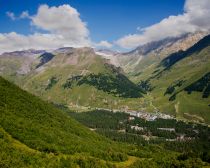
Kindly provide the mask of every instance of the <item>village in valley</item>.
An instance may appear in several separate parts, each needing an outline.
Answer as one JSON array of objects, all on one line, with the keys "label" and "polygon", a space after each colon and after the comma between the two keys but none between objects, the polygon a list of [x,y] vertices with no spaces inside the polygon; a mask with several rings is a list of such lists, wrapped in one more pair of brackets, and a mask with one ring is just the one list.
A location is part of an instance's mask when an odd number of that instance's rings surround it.
[{"label": "village in valley", "polygon": [[147,121],[153,121],[157,119],[157,118],[166,119],[171,119],[175,118],[169,115],[157,112],[155,113],[142,112],[130,111],[125,112],[130,114],[130,116],[133,116],[144,119]]},{"label": "village in valley", "polygon": [[[126,109],[117,109],[95,108],[79,106],[75,107],[81,112],[80,110],[88,111],[100,111],[100,113],[109,113],[112,115],[117,115],[117,113],[123,113],[127,116],[123,121],[119,121],[118,124],[121,125],[128,125],[118,130],[115,130],[120,133],[137,135],[141,137],[146,141],[161,139],[162,140],[171,142],[178,141],[190,141],[194,139],[195,139],[195,135],[199,134],[199,130],[191,128],[190,132],[194,132],[190,135],[183,130],[183,131],[178,130],[180,131],[177,132],[177,127],[181,127],[176,124],[168,125],[163,123],[167,122],[172,121],[176,123],[184,123],[184,121],[178,120],[173,116],[167,114],[161,113],[157,110],[153,112],[138,111]],[[90,128],[91,131],[96,131],[99,129],[97,128]],[[163,122],[159,125],[155,123],[161,122],[159,121]]]}]

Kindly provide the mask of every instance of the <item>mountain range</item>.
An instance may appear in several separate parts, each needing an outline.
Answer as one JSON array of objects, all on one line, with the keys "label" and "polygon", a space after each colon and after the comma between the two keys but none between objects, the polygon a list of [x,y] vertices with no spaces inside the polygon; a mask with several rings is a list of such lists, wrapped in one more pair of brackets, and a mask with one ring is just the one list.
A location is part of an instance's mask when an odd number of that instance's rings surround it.
[{"label": "mountain range", "polygon": [[210,119],[210,35],[206,32],[198,32],[194,34],[187,34],[179,37],[166,39],[146,44],[126,53],[121,53],[103,49],[99,50],[87,47],[79,48],[67,47],[54,50],[28,50],[7,52],[0,55],[0,160],[0,167],[52,167],[111,168],[128,168],[145,167],[150,168],[187,167],[208,167],[210,163],[210,131],[209,127]]},{"label": "mountain range", "polygon": [[121,53],[108,50],[96,50],[87,47],[81,48],[75,48],[67,47],[49,51],[47,50],[30,50],[10,52],[4,53],[0,55],[0,75],[13,82],[25,90],[48,101],[53,103],[67,106],[72,109],[83,110],[98,108],[114,110],[129,111],[160,112],[172,115],[177,118],[207,123],[210,123],[210,108],[209,104],[210,100],[209,92],[210,52],[209,48],[210,44],[210,38],[207,32],[198,32],[193,34],[187,34],[177,37],[169,38],[159,41],[155,41],[138,47],[134,50],[126,53]]}]

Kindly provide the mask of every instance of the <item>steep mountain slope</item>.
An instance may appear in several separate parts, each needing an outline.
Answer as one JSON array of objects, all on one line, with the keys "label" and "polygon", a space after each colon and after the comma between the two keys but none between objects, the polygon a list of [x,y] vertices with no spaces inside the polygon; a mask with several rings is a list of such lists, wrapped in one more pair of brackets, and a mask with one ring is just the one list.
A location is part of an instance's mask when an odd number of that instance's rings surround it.
[{"label": "steep mountain slope", "polygon": [[150,85],[151,92],[150,93],[153,98],[152,102],[160,111],[173,114],[179,118],[185,118],[187,119],[210,123],[210,106],[209,87],[210,57],[210,34],[202,39],[197,43],[185,51],[181,51],[174,53],[163,59],[146,80],[148,85]]},{"label": "steep mountain slope", "polygon": [[53,106],[30,94],[0,77],[0,152],[0,167],[15,167],[19,168],[28,167],[70,167],[93,168],[97,168],[120,167],[124,168],[131,167],[144,167],[143,164],[147,167],[170,167],[173,165],[182,165],[185,167],[193,165],[200,166],[207,164],[201,161],[198,156],[192,157],[188,157],[183,160],[179,157],[185,156],[179,152],[170,151],[163,148],[162,146],[154,145],[139,146],[131,144],[121,143],[114,142],[91,131],[74,120],[65,112],[59,110]]},{"label": "steep mountain slope", "polygon": [[39,56],[45,53],[45,51],[43,50],[25,50],[23,51],[19,51],[4,53],[0,55],[0,75],[6,76],[11,80],[19,81],[17,77],[21,77],[31,72],[31,71],[39,62]]},{"label": "steep mountain slope", "polygon": [[[141,101],[141,97],[143,97],[143,93],[138,86],[129,80],[124,74],[121,68],[118,68],[110,64],[110,61],[101,56],[95,54],[94,50],[90,48],[63,48],[50,52],[46,52],[33,58],[35,59],[30,66],[30,71],[26,74],[18,74],[20,66],[18,66],[10,71],[6,70],[7,72],[2,71],[3,76],[13,81],[24,89],[41,97],[46,100],[51,101],[57,104],[64,104],[72,107],[79,108],[95,107],[102,108],[113,108],[117,109],[122,108],[137,107]],[[21,63],[23,58],[17,59],[8,58],[9,62],[4,61],[8,56],[2,56],[0,60],[5,67],[13,67],[16,62]]]},{"label": "steep mountain slope", "polygon": [[159,41],[155,41],[144,45],[139,47],[132,51],[128,53],[126,53],[121,56],[119,56],[119,61],[121,66],[129,75],[132,80],[136,81],[147,78],[150,73],[152,73],[157,65],[166,57],[171,54],[177,52],[181,50],[184,51],[196,43],[206,35],[209,34],[206,32],[198,32],[196,33],[183,35],[179,37],[167,38],[163,40]]},{"label": "steep mountain slope", "polygon": [[[154,42],[140,47],[133,51],[122,56],[117,53],[115,54],[109,51],[101,51],[98,56],[92,48],[61,48],[54,51],[40,51],[34,52],[29,51],[14,53],[7,53],[0,56],[1,70],[0,68],[1,75],[17,84],[22,88],[44,99],[57,104],[61,104],[78,110],[82,110],[86,111],[94,108],[120,110],[131,110],[151,112],[161,112],[168,113],[177,117],[209,123],[209,86],[208,82],[209,78],[209,36],[203,39],[201,38],[207,33],[201,32],[190,34],[175,38],[169,38],[158,42]],[[122,68],[114,66],[110,62],[110,55],[122,62],[124,58],[129,59],[121,64]],[[19,73],[24,66],[30,67],[24,73]],[[144,94],[147,90],[148,94]],[[29,63],[24,63],[28,60]]]},{"label": "steep mountain slope", "polygon": [[[71,118],[65,113],[56,109],[55,107],[24,91],[0,77],[0,145],[1,153],[0,165],[4,167],[6,165],[10,167],[19,161],[16,166],[21,168],[21,165],[29,165],[31,164],[35,166],[36,162],[41,167],[45,165],[53,165],[53,167],[57,167],[62,162],[66,162],[67,166],[79,164],[79,165],[84,164],[89,162],[97,165],[97,167],[108,165],[106,162],[100,160],[115,161],[123,161],[127,159],[124,149],[120,147],[120,145],[112,142],[92,132]],[[18,153],[21,155],[15,158]],[[13,162],[9,161],[13,160]]]}]

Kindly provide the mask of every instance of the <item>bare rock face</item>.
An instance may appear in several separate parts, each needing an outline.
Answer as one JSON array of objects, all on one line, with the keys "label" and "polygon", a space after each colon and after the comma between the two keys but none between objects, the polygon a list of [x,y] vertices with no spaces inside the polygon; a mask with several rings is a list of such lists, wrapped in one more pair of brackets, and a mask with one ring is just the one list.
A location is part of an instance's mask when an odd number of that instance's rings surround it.
[{"label": "bare rock face", "polygon": [[114,65],[118,67],[120,66],[120,64],[118,60],[118,55],[120,55],[120,54],[119,52],[106,49],[101,49],[97,50],[96,48],[95,52],[96,54],[106,59],[108,61],[106,62]]},{"label": "bare rock face", "polygon": [[30,49],[28,50],[16,51],[10,52],[6,52],[0,55],[1,68],[2,67],[4,67],[3,73],[7,74],[7,73],[23,75],[30,73],[30,72],[33,68],[32,67],[39,62],[39,56],[45,53],[45,50],[38,50]]},{"label": "bare rock face", "polygon": [[171,53],[174,52],[178,52],[176,51],[182,50],[184,51],[195,44],[197,42],[202,39],[202,38],[208,34],[207,32],[196,32],[198,33],[190,34],[192,33],[187,34],[177,37],[170,37],[159,41],[155,41],[138,47],[134,50],[128,53],[123,54],[125,55],[136,54],[143,55],[147,55],[151,53],[151,52],[155,53],[159,53],[163,51],[164,50],[166,50]]},{"label": "bare rock face", "polygon": [[187,34],[177,37],[170,37],[159,41],[155,41],[138,47],[134,50],[130,52],[125,53],[118,56],[118,63],[119,61],[121,67],[126,70],[130,69],[133,70],[136,66],[140,66],[141,61],[148,57],[158,57],[160,61],[161,60],[173,53],[180,51],[185,51],[196,43],[200,40],[205,36],[209,34],[209,32],[197,32],[195,33],[191,33]]},{"label": "bare rock face", "polygon": [[198,32],[193,34],[186,34],[179,37],[171,37],[164,39],[160,41],[155,41],[138,47],[134,50],[123,54],[111,50],[103,49],[99,50],[88,47],[77,48],[69,47],[65,47],[50,51],[44,50],[37,50],[31,49],[27,50],[10,52],[6,52],[0,55],[1,63],[1,67],[7,67],[0,71],[2,72],[7,71],[15,73],[24,75],[30,73],[34,68],[40,71],[44,70],[46,67],[51,66],[51,67],[72,65],[75,66],[85,66],[94,63],[95,60],[97,60],[97,57],[102,57],[106,63],[114,65],[117,67],[121,67],[126,72],[130,72],[136,70],[136,67],[141,67],[142,61],[145,65],[144,60],[152,58],[145,66],[149,66],[158,60],[153,58],[157,58],[162,60],[171,54],[181,50],[184,51],[191,47],[201,39],[209,33],[205,32]]},{"label": "bare rock face", "polygon": [[209,33],[206,32],[198,32],[193,34],[189,34],[179,37],[181,38],[176,41],[170,44],[169,42],[164,48],[164,46],[157,51],[157,54],[161,55],[162,53],[162,57],[169,56],[167,55],[183,50],[181,51],[185,51],[196,43]]},{"label": "bare rock face", "polygon": [[46,52],[44,51],[46,50],[38,50],[30,49],[28,50],[16,51],[10,52],[6,52],[0,55],[1,57],[8,56],[14,56],[19,57],[28,56],[32,57],[33,56],[40,55]]},{"label": "bare rock face", "polygon": [[53,51],[54,54],[66,54],[74,50],[74,48],[70,47],[62,47],[64,48],[59,48]]}]

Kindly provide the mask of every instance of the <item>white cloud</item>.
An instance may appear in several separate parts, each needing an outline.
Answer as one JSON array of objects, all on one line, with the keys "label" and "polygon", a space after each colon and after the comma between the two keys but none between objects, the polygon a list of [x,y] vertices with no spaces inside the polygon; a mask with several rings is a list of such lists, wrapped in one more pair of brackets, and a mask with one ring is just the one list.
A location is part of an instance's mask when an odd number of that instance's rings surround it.
[{"label": "white cloud", "polygon": [[69,42],[67,39],[63,38],[64,37],[60,35],[50,34],[42,34],[36,33],[32,35],[28,35],[28,36],[18,34],[14,32],[10,32],[12,33],[0,34],[0,44],[1,48],[0,51],[1,53],[7,51],[23,50],[32,48],[39,49],[51,49],[55,48],[62,47],[70,46],[77,47],[74,43]]},{"label": "white cloud", "polygon": [[21,16],[17,16],[12,12],[8,11],[7,13],[6,11],[6,14],[10,19],[14,21],[15,20],[21,19],[30,18],[30,16],[28,12],[29,11],[24,11],[19,15]]},{"label": "white cloud", "polygon": [[95,44],[96,47],[107,48],[112,48],[113,45],[107,41],[100,41],[99,43]]},{"label": "white cloud", "polygon": [[35,33],[30,35],[23,35],[15,33],[15,32],[0,34],[0,53],[7,51],[11,51],[18,50],[34,48],[37,49],[48,49],[71,46],[74,47],[90,46],[91,42],[89,38],[89,32],[86,24],[80,19],[80,15],[77,10],[69,5],[64,5],[56,7],[50,7],[46,5],[41,5],[38,9],[37,14],[33,16],[30,16],[27,11],[22,12],[22,13],[19,17],[15,17],[14,13],[8,11],[7,14],[10,18],[14,20],[18,18],[19,19],[27,18],[31,19],[31,26],[44,30],[48,33],[43,34],[39,33]]},{"label": "white cloud", "polygon": [[19,17],[21,19],[29,18],[30,20],[30,16],[28,12],[29,11],[23,11]]},{"label": "white cloud", "polygon": [[163,39],[167,37],[174,36],[178,36],[182,34],[187,33],[199,31],[205,31],[210,29],[210,4],[209,0],[186,0],[184,9],[184,13],[176,16],[169,16],[168,18],[164,19],[160,22],[149,27],[144,28],[142,33],[137,34],[133,34],[127,35],[123,37],[115,42],[118,46],[125,48],[133,48],[138,46],[149,42]]},{"label": "white cloud", "polygon": [[[24,19],[26,18],[31,20],[31,25],[36,28],[37,31],[42,30],[46,31],[46,34],[36,33],[29,35],[23,35],[15,33],[15,32],[3,34],[0,33],[0,53],[7,51],[33,48],[38,49],[48,49],[69,46],[77,47],[88,46],[93,45],[91,46],[110,48],[114,45],[106,41],[102,41],[97,44],[91,41],[89,37],[89,31],[86,23],[81,20],[79,12],[74,8],[69,5],[63,5],[56,7],[50,7],[46,5],[41,5],[38,9],[37,13],[31,17],[28,12],[29,11],[24,11],[18,16],[11,12],[6,13],[9,18],[13,20]],[[184,8],[184,13],[176,16],[170,16],[164,19],[158,23],[148,27],[144,28],[139,27],[137,29],[139,32],[135,34],[129,34],[113,43],[124,48],[133,48],[151,41],[160,40],[167,37],[172,36],[178,36],[185,33],[206,30],[210,29],[210,5],[209,0],[186,0]]]},{"label": "white cloud", "polygon": [[85,23],[80,19],[80,15],[77,10],[68,5],[64,5],[57,7],[48,7],[47,5],[43,5],[39,7],[38,12],[35,16],[32,17],[32,24],[41,29],[49,31],[50,33],[62,35],[62,36],[71,41],[75,41],[77,43],[86,43],[88,39],[89,35],[89,32]]},{"label": "white cloud", "polygon": [[9,11],[7,13],[6,11],[6,15],[12,20],[15,20],[16,18],[14,13]]}]

